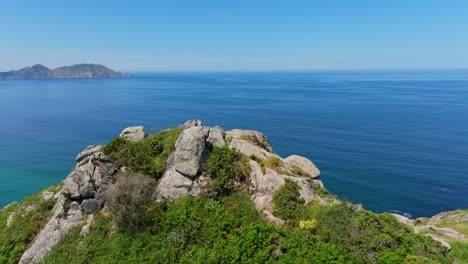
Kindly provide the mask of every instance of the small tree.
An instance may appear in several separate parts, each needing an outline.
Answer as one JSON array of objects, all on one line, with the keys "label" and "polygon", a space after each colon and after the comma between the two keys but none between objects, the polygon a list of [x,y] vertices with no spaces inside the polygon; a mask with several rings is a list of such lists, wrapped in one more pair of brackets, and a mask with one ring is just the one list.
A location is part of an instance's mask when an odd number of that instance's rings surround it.
[{"label": "small tree", "polygon": [[129,174],[131,175],[121,174],[117,175],[116,182],[108,187],[103,193],[104,198],[110,211],[115,215],[118,225],[124,229],[137,231],[144,226],[148,218],[148,208],[152,201],[151,199],[153,192],[153,181],[147,176],[137,173],[139,174]]},{"label": "small tree", "polygon": [[273,194],[273,213],[279,217],[283,219],[290,220],[296,219],[299,215],[303,209],[305,203],[304,199],[300,197],[299,189],[300,187],[294,182],[290,180],[286,180],[284,184]]}]

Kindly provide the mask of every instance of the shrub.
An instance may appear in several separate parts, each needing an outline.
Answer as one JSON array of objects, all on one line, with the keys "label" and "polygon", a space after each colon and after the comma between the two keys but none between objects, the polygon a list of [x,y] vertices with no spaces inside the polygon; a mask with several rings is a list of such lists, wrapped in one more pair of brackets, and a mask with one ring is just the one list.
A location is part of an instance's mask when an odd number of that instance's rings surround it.
[{"label": "shrub", "polygon": [[130,141],[120,137],[117,137],[110,141],[102,150],[102,152],[112,158],[116,167],[129,167],[130,170],[134,172],[141,172],[154,178],[157,179],[164,173],[166,166],[166,161],[169,156],[175,149],[175,143],[182,130],[178,128],[176,129],[166,130],[136,142]]},{"label": "shrub", "polygon": [[301,220],[299,223],[300,230],[301,229],[310,230],[314,229],[317,225],[318,224],[317,220],[313,219],[309,219],[311,220]]},{"label": "shrub", "polygon": [[283,219],[290,220],[297,219],[305,207],[304,208],[305,201],[300,197],[299,190],[300,187],[294,181],[286,180],[284,184],[273,194],[273,200],[272,198],[273,206],[273,213],[277,216]]},{"label": "shrub", "polygon": [[117,223],[124,229],[133,231],[137,231],[142,228],[147,224],[148,207],[152,202],[153,187],[152,180],[146,176],[139,174],[128,175],[120,174],[116,176],[116,182],[108,187],[103,193],[104,198],[110,210],[116,217]]},{"label": "shrub", "polygon": [[283,163],[278,157],[272,156],[263,161],[264,166],[272,169],[278,172],[280,172],[281,168],[283,167]]},{"label": "shrub", "polygon": [[222,195],[228,195],[236,189],[236,186],[242,186],[242,184],[246,182],[250,172],[250,166],[248,163],[248,158],[236,150],[233,150],[226,146],[221,147],[213,147],[213,148],[207,161],[202,165],[202,174],[211,179],[211,185],[207,194],[208,196],[215,197]]}]

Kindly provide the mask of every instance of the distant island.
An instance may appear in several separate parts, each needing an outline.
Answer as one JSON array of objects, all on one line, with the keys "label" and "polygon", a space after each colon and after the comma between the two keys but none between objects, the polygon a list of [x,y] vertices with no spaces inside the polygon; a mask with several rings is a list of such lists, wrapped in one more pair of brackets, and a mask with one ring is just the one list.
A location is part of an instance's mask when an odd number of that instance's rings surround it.
[{"label": "distant island", "polygon": [[126,78],[131,77],[131,75],[118,72],[110,69],[105,66],[97,64],[78,64],[70,66],[65,66],[54,69],[50,69],[45,66],[40,64],[37,64],[30,67],[26,67],[21,69],[5,72],[0,72],[0,79],[45,79],[68,78]]}]

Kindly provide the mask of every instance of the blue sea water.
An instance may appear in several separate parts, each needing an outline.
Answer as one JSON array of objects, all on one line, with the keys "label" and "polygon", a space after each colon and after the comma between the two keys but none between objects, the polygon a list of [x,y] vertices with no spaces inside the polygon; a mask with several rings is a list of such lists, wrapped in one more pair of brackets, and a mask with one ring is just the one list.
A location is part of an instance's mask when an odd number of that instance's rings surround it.
[{"label": "blue sea water", "polygon": [[0,80],[0,207],[15,201],[65,178],[72,168],[76,154],[89,144],[105,144],[126,126],[143,125],[150,129],[174,127],[189,119],[200,118],[207,125],[219,125],[226,129],[239,128],[259,130],[268,136],[275,151],[283,156],[298,154],[310,158],[321,170],[325,186],[333,193],[376,211],[396,211],[408,213],[414,217],[429,216],[442,211],[468,207],[468,71],[442,71],[332,72],[309,72],[203,73],[173,73],[139,74],[130,79],[52,80]]}]

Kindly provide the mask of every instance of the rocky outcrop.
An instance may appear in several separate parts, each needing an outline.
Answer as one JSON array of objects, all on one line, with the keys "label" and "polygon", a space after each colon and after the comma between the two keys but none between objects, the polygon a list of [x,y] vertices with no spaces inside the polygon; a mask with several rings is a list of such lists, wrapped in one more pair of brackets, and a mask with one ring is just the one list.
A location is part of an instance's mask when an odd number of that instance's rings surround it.
[{"label": "rocky outcrop", "polygon": [[[300,195],[307,203],[315,199],[313,179],[319,176],[320,172],[311,161],[303,157],[294,155],[284,159],[274,153],[266,137],[258,131],[234,129],[226,132],[220,127],[203,127],[201,121],[196,119],[188,121],[180,127],[184,129],[174,144],[175,149],[166,162],[166,170],[158,182],[153,197],[156,201],[174,200],[179,197],[188,195],[197,196],[203,194],[210,185],[210,178],[201,174],[202,165],[207,159],[213,147],[222,147],[228,145],[231,149],[235,149],[253,159],[249,161],[251,169],[249,184],[252,199],[257,210],[263,215],[265,219],[278,225],[284,225],[284,220],[277,218],[272,212],[272,196],[287,179],[298,183]],[[42,193],[43,199],[56,198],[57,202],[53,216],[22,256],[20,263],[34,263],[40,261],[72,227],[82,224],[81,235],[88,235],[93,219],[93,215],[105,206],[105,201],[101,194],[106,188],[113,184],[117,170],[123,170],[128,168],[116,168],[112,160],[101,152],[102,146],[98,145],[91,145],[77,155],[75,168],[67,177],[59,194]],[[129,127],[123,130],[120,136],[132,141],[142,140],[147,136],[145,128],[141,127]],[[275,167],[267,167],[272,161]]]},{"label": "rocky outcrop", "polygon": [[269,157],[274,156],[274,154],[269,152],[264,149],[245,140],[237,139],[232,139],[229,146],[231,149],[235,149],[245,155],[249,156],[253,155],[260,159],[266,159]]},{"label": "rocky outcrop", "polygon": [[53,216],[24,253],[21,258],[20,263],[34,263],[38,262],[49,252],[54,248],[64,234],[65,235],[72,228],[82,223],[84,214],[90,214],[101,209],[104,203],[99,197],[99,193],[109,184],[111,184],[116,171],[116,169],[111,159],[100,152],[100,146],[89,146],[76,157],[77,164],[74,169],[67,177],[64,181],[64,185],[58,195]]},{"label": "rocky outcrop", "polygon": [[261,133],[257,131],[250,130],[232,129],[234,130],[227,131],[226,134],[226,138],[230,141],[234,139],[239,139],[252,143],[252,144],[260,146],[268,152],[272,152],[272,148],[269,143],[269,141],[267,137]]},{"label": "rocky outcrop", "polygon": [[264,174],[260,165],[255,161],[251,160],[250,165],[252,169],[251,174],[251,185],[252,199],[256,208],[260,212],[266,211],[271,213],[272,209],[272,198],[274,193],[288,180],[294,181],[300,187],[299,192],[301,197],[307,203],[315,199],[312,183],[309,179],[281,174],[270,168],[266,168]]},{"label": "rocky outcrop", "polygon": [[81,223],[83,218],[82,212],[79,208],[79,203],[75,201],[70,203],[69,207],[66,211],[64,207],[65,203],[65,198],[62,196],[59,200],[54,214],[51,219],[41,231],[39,234],[22,256],[19,263],[37,263],[49,252],[55,247],[64,234],[68,233],[71,228]]},{"label": "rocky outcrop", "polygon": [[307,176],[311,178],[317,178],[320,176],[320,172],[318,168],[308,159],[304,157],[297,155],[292,155],[284,159],[284,163],[288,169],[289,170],[294,172],[296,170],[294,169],[299,169],[301,173],[307,174],[302,176]]},{"label": "rocky outcrop", "polygon": [[454,241],[463,241],[466,239],[466,235],[460,231],[455,229],[457,225],[466,225],[468,222],[468,210],[458,210],[454,211],[444,212],[436,215],[428,219],[426,218],[411,219],[405,216],[397,214],[392,214],[399,222],[407,225],[413,228],[414,232],[424,234],[436,241],[440,242],[443,246],[449,250],[451,249],[449,242]]},{"label": "rocky outcrop", "polygon": [[195,125],[187,128],[180,135],[175,144],[175,150],[168,159],[166,170],[159,182],[156,191],[156,201],[169,200],[173,200],[179,197],[187,195],[198,195],[202,192],[201,187],[205,186],[204,184],[200,185],[200,170],[203,162],[208,156],[213,146],[208,140],[212,130],[218,132],[219,128],[212,128]]},{"label": "rocky outcrop", "polygon": [[198,173],[202,163],[209,155],[210,147],[207,142],[208,137],[211,129],[199,126],[195,126],[184,130],[177,140],[175,144],[176,149],[174,153],[174,169],[178,172],[188,177],[195,177]]},{"label": "rocky outcrop", "polygon": [[120,134],[119,136],[131,141],[139,141],[147,137],[146,129],[142,126],[131,126],[133,127],[128,127],[123,130]]}]

